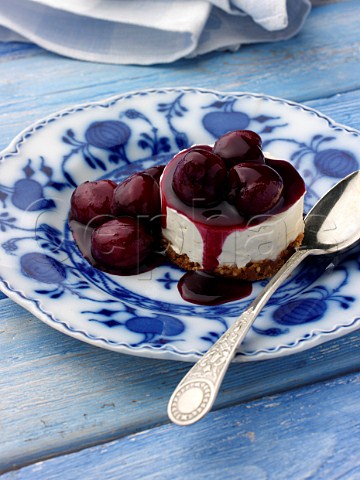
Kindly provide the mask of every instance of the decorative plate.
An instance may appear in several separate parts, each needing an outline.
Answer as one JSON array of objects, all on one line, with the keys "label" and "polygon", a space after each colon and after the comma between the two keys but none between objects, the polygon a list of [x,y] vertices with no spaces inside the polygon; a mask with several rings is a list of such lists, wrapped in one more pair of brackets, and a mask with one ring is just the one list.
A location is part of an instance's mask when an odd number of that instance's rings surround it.
[{"label": "decorative plate", "polygon": [[[49,325],[64,333],[97,346],[132,355],[194,361],[211,346],[267,282],[255,282],[251,295],[243,300],[212,307],[194,305],[181,299],[176,284],[182,273],[178,268],[166,265],[136,276],[113,276],[94,269],[79,253],[68,227],[67,218],[71,193],[80,182],[102,178],[112,178],[119,182],[132,172],[163,163],[179,150],[196,143],[213,143],[216,138],[231,129],[249,129],[257,131],[263,138],[264,149],[293,163],[303,176],[307,185],[306,210],[339,179],[360,167],[360,133],[336,123],[310,108],[277,98],[247,93],[225,93],[187,88],[135,91],[99,102],[76,106],[45,118],[22,132],[2,154],[0,165],[0,216],[1,288],[6,294]],[[236,357],[237,361],[268,359],[300,351],[357,329],[360,325],[360,255],[357,249],[343,258],[312,258],[275,294],[245,339]]]}]

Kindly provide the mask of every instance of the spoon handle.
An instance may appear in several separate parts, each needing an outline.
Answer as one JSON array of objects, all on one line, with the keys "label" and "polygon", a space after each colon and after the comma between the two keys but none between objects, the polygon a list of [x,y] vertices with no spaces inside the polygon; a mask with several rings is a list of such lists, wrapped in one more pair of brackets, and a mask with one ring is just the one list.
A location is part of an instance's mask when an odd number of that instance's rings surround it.
[{"label": "spoon handle", "polygon": [[205,416],[210,410],[215,400],[225,374],[236,352],[238,347],[245,337],[251,326],[260,312],[272,295],[283,282],[311,251],[306,249],[299,249],[294,253],[249,306],[235,321],[229,328],[198,362],[194,365],[177,386],[170,399],[168,406],[168,416],[175,423],[182,426],[193,424]]}]

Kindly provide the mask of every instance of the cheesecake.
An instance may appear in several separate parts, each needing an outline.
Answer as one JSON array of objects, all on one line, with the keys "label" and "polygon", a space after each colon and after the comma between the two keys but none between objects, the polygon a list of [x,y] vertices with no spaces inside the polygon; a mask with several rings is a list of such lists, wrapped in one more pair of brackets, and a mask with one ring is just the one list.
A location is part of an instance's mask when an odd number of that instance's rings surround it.
[{"label": "cheesecake", "polygon": [[285,160],[272,158],[262,151],[261,138],[254,132],[245,130],[230,132],[217,140],[214,145],[195,145],[176,154],[166,166],[160,179],[162,236],[168,258],[184,270],[202,270],[219,275],[252,281],[263,279],[274,275],[301,243],[304,232],[303,212],[305,189],[304,181],[291,163]]}]

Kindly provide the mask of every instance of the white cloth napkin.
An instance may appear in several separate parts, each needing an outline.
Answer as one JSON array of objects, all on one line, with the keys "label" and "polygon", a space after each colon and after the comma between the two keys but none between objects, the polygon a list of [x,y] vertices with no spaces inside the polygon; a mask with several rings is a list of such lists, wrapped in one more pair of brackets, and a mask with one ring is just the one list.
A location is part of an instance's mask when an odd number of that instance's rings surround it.
[{"label": "white cloth napkin", "polygon": [[0,0],[0,41],[30,41],[58,54],[83,60],[109,63],[146,65],[171,62],[184,57],[190,57],[221,49],[237,50],[242,44],[280,40],[289,38],[298,32],[310,10],[310,0]]}]

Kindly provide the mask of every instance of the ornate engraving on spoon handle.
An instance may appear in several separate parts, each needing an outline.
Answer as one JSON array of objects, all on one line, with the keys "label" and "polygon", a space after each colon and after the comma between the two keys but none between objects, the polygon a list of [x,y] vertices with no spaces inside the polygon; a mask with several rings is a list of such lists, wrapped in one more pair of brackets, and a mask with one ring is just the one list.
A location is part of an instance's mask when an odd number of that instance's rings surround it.
[{"label": "ornate engraving on spoon handle", "polygon": [[198,421],[210,410],[214,402],[226,371],[235,354],[238,347],[243,340],[255,319],[274,292],[299,264],[312,251],[307,249],[299,249],[293,254],[244,312],[196,364],[190,370],[177,387],[171,397],[168,406],[168,416],[175,423],[179,425],[189,425]]},{"label": "ornate engraving on spoon handle", "polygon": [[168,409],[169,418],[175,423],[179,425],[186,425],[194,423],[204,416],[211,408],[216,398],[218,390],[229,365],[233,358],[239,344],[245,336],[256,316],[254,310],[251,306],[239,318],[222,336],[194,366],[179,384],[175,390],[169,402]]}]

